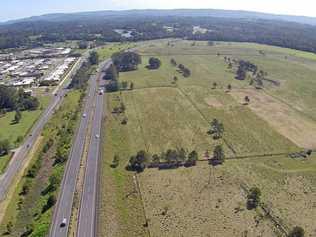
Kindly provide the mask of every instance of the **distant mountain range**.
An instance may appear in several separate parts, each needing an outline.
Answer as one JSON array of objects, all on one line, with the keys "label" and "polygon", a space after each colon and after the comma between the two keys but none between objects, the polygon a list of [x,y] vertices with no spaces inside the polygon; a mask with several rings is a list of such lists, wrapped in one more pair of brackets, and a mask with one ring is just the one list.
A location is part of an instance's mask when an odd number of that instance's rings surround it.
[{"label": "distant mountain range", "polygon": [[203,17],[218,17],[225,18],[248,19],[253,19],[276,20],[286,21],[312,25],[316,26],[316,17],[295,16],[287,15],[281,15],[264,13],[248,11],[228,10],[206,9],[176,9],[174,10],[136,10],[114,11],[99,11],[89,12],[67,13],[47,14],[39,16],[32,16],[32,17],[9,21],[0,23],[2,25],[6,25],[15,23],[26,22],[46,21],[47,22],[61,22],[74,21],[111,19],[112,18],[128,16],[160,16],[164,17],[168,16]]}]

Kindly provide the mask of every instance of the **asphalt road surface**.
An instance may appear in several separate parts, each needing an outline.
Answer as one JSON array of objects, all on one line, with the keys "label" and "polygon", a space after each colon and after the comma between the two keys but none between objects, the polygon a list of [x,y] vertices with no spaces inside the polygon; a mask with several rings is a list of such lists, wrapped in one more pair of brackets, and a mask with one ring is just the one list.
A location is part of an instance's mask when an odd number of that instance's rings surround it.
[{"label": "asphalt road surface", "polygon": [[[98,169],[98,165],[100,158],[100,139],[101,129],[103,114],[103,104],[104,98],[103,94],[97,96],[96,101],[96,109],[95,114],[93,120],[93,125],[91,134],[91,138],[88,152],[86,165],[85,170],[84,185],[82,194],[81,199],[78,222],[77,237],[94,237],[96,233],[96,203],[97,199]],[[100,80],[100,86],[103,87],[105,82],[102,80]],[[100,76],[103,76],[102,72]]]},{"label": "asphalt road surface", "polygon": [[[37,121],[26,138],[24,142],[17,150],[14,154],[7,168],[4,173],[0,176],[0,201],[3,201],[6,197],[8,191],[11,185],[19,171],[23,166],[27,158],[29,152],[32,147],[41,133],[46,123],[47,123],[54,112],[59,106],[63,100],[64,96],[67,92],[67,88],[69,84],[68,83],[62,87],[60,87],[56,94],[52,99],[49,105]],[[71,69],[73,71],[79,67]]]},{"label": "asphalt road surface", "polygon": [[[103,100],[103,95],[98,95],[98,90],[99,82],[104,83],[102,79],[103,73],[102,71],[96,76],[92,76],[88,83],[90,83],[88,95],[84,108],[83,113],[87,114],[86,118],[82,117],[81,119],[72,148],[67,164],[63,179],[59,197],[54,212],[54,214],[50,232],[50,237],[67,237],[69,226],[69,221],[71,217],[74,196],[77,178],[80,168],[81,159],[83,154],[84,146],[90,121],[89,117],[94,113],[92,129],[90,141],[88,158],[86,166],[86,171],[85,180],[87,175],[87,171],[91,165],[90,163],[91,149],[98,149],[99,139],[95,137],[96,133],[100,134],[101,125],[96,126],[100,116],[102,120]],[[110,59],[101,66],[104,67],[110,66]],[[66,218],[66,226],[62,227],[61,224],[64,218]],[[95,99],[96,105],[92,106]],[[95,175],[91,172],[91,176]],[[98,143],[96,147],[95,142]]]}]

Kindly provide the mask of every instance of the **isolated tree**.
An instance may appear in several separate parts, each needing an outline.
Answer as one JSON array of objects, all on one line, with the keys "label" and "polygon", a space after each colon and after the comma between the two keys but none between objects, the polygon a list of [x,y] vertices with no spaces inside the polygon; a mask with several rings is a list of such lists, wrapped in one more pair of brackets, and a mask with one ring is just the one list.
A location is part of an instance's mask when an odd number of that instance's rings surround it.
[{"label": "isolated tree", "polygon": [[157,69],[161,66],[161,62],[159,58],[152,57],[149,59],[149,63],[148,68],[151,69]]},{"label": "isolated tree", "polygon": [[173,78],[173,82],[176,83],[178,80],[177,76],[174,76]]},{"label": "isolated tree", "polygon": [[211,125],[211,127],[209,131],[207,132],[210,134],[212,134],[214,139],[218,139],[222,137],[224,131],[224,127],[222,123],[220,123],[217,119],[213,119],[210,125]]},{"label": "isolated tree", "polygon": [[173,66],[177,66],[177,64],[174,58],[173,57],[170,61],[170,62]]},{"label": "isolated tree", "polygon": [[119,156],[116,154],[115,153],[111,166],[113,168],[117,168],[119,164]]},{"label": "isolated tree", "polygon": [[227,86],[227,90],[230,91],[231,91],[232,87],[231,84],[228,84]]},{"label": "isolated tree", "polygon": [[19,109],[17,109],[15,114],[14,121],[15,123],[19,123],[22,117],[22,115]]},{"label": "isolated tree", "polygon": [[216,89],[217,88],[217,84],[218,83],[214,82],[213,82],[212,86],[213,84],[213,89]]},{"label": "isolated tree", "polygon": [[132,81],[130,84],[130,90],[133,90],[134,88],[134,83]]},{"label": "isolated tree", "polygon": [[288,237],[304,237],[305,233],[304,229],[301,227],[295,226],[288,235]]},{"label": "isolated tree", "polygon": [[250,98],[247,96],[245,96],[244,99],[246,105],[250,103]]},{"label": "isolated tree", "polygon": [[0,140],[0,156],[5,155],[7,155],[9,153],[10,147],[10,143],[8,139],[4,139],[6,140]]},{"label": "isolated tree", "polygon": [[223,149],[221,145],[217,145],[214,150],[213,153],[213,159],[217,160],[218,162],[222,164],[223,163],[225,159],[225,155]]},{"label": "isolated tree", "polygon": [[260,203],[261,192],[259,188],[257,187],[252,187],[249,191],[249,193],[247,197],[248,198],[247,203],[247,208],[249,209],[253,209],[257,207]]},{"label": "isolated tree", "polygon": [[94,65],[98,64],[99,60],[99,57],[97,52],[96,51],[92,51],[91,53],[90,51],[89,60],[90,64]]}]

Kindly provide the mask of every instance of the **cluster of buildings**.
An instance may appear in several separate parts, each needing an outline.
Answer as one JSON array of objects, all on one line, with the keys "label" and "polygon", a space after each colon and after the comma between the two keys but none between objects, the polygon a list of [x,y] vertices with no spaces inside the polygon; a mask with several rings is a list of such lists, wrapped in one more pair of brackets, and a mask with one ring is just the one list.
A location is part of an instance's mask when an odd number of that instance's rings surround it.
[{"label": "cluster of buildings", "polygon": [[61,80],[63,76],[68,70],[72,65],[75,62],[76,58],[72,57],[68,57],[70,58],[65,58],[63,63],[60,65],[46,77],[44,77],[42,81],[47,82],[55,83],[60,81]]},{"label": "cluster of buildings", "polygon": [[0,55],[0,84],[12,85],[12,86],[25,88],[35,86],[57,84],[62,79],[64,75],[73,64],[77,58],[68,56],[72,49],[67,48],[40,48],[36,49],[26,50],[12,54]]}]

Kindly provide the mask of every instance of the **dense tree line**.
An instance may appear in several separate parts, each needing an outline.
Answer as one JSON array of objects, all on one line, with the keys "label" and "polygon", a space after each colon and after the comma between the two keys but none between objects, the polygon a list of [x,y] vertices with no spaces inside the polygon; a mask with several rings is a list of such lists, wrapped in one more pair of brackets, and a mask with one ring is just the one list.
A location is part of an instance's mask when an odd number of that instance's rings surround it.
[{"label": "dense tree line", "polygon": [[89,61],[83,63],[76,73],[73,77],[71,82],[69,86],[70,88],[79,89],[84,89],[87,87],[87,83],[91,75],[92,66],[89,59]]},{"label": "dense tree line", "polygon": [[126,168],[133,171],[142,172],[146,167],[171,168],[176,168],[180,166],[190,167],[196,165],[196,161],[198,160],[198,153],[194,150],[190,152],[185,151],[182,147],[181,149],[169,149],[165,151],[160,154],[155,154],[151,156],[149,153],[143,150],[139,151],[136,155],[130,157],[129,162]]},{"label": "dense tree line", "polygon": [[[126,16],[118,16],[114,18],[103,18],[96,16],[88,20],[79,19],[75,21],[63,21],[57,22],[41,21],[23,22],[0,26],[0,49],[23,47],[31,47],[40,46],[47,43],[61,42],[67,40],[71,40],[105,42],[133,41],[157,39],[171,37],[184,38],[193,40],[220,41],[254,42],[291,48],[313,52],[316,52],[316,27],[314,26],[275,20],[258,20],[231,18],[226,18],[202,16],[188,17],[179,15],[175,16],[158,16],[128,15]],[[115,29],[122,29],[131,31],[131,38],[125,38],[116,32]],[[197,25],[208,30],[204,33],[193,32],[193,26]],[[165,30],[165,26],[173,27],[172,31]]]},{"label": "dense tree line", "polygon": [[35,110],[39,107],[39,102],[37,98],[26,93],[25,94],[23,89],[16,89],[16,88],[3,85],[0,85],[0,110],[3,112],[8,111],[19,110],[17,111],[31,110]]}]

